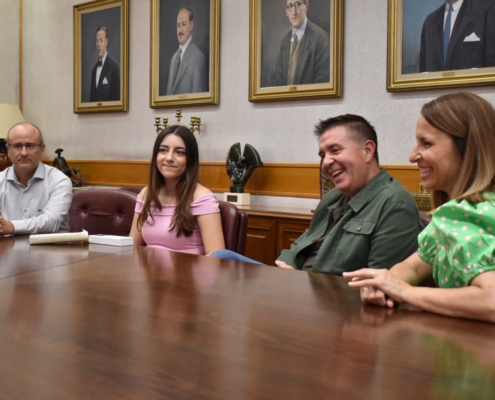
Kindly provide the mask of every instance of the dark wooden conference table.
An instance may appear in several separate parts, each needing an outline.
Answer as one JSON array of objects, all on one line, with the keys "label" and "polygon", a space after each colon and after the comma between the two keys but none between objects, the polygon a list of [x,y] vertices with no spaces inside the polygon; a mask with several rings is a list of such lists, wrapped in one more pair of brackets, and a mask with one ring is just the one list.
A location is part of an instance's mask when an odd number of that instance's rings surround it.
[{"label": "dark wooden conference table", "polygon": [[82,244],[29,246],[27,237],[0,238],[0,399],[490,399],[495,394],[495,325],[443,317],[405,307],[391,310],[361,304],[357,291],[349,289],[342,278],[149,249]]}]

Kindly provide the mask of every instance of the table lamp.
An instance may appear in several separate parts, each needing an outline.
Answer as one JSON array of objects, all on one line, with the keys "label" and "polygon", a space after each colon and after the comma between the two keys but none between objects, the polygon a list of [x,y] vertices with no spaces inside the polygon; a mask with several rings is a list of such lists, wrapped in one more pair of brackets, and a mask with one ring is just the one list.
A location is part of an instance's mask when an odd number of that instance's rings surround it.
[{"label": "table lamp", "polygon": [[9,129],[16,124],[22,122],[26,122],[17,104],[6,104],[0,103],[0,172],[10,165],[11,165],[10,161],[7,155],[6,140]]}]

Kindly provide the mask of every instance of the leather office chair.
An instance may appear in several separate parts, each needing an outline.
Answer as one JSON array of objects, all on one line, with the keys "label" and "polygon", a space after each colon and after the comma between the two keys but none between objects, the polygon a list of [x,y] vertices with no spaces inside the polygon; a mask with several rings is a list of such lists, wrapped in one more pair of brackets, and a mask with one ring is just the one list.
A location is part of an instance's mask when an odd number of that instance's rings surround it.
[{"label": "leather office chair", "polygon": [[248,218],[247,213],[239,211],[236,206],[230,203],[219,200],[219,204],[226,249],[234,251],[239,254],[245,255],[246,240],[247,232],[247,226]]},{"label": "leather office chair", "polygon": [[121,190],[131,192],[136,194],[137,195],[139,194],[144,187],[145,186],[126,186],[118,189],[119,190]]},{"label": "leather office chair", "polygon": [[69,212],[69,224],[72,232],[80,232],[83,228],[90,234],[104,234],[124,236],[128,236],[131,228],[136,202],[136,194],[125,191],[110,189],[92,189],[94,190],[79,191],[75,192]]},{"label": "leather office chair", "polygon": [[422,211],[419,212],[420,218],[420,219],[424,227],[429,226],[427,225],[431,222],[432,216]]}]

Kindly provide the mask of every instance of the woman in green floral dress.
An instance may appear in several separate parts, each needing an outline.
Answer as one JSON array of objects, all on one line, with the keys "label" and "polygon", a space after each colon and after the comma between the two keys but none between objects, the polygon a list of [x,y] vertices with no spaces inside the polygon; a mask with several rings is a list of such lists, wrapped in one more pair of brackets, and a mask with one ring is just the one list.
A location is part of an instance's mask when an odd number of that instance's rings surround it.
[{"label": "woman in green floral dress", "polygon": [[[416,137],[417,143],[410,156],[410,161],[418,164],[423,186],[432,191],[433,202],[436,208],[431,222],[418,238],[419,247],[417,252],[390,270],[363,269],[344,274],[345,278],[350,279],[349,286],[359,288],[363,302],[392,307],[399,302],[406,302],[425,310],[446,315],[495,322],[495,110],[487,101],[478,96],[468,93],[456,93],[442,96],[424,105],[417,123]],[[419,283],[429,276],[433,277],[439,288],[416,287]]]}]

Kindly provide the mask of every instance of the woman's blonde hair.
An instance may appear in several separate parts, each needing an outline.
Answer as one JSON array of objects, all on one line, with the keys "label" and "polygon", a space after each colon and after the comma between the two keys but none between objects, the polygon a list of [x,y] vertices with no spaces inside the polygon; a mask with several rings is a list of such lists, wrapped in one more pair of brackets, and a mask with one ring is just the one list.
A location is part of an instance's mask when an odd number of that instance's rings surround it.
[{"label": "woman's blonde hair", "polygon": [[[421,114],[429,124],[439,130],[451,135],[462,159],[462,164],[451,194],[451,198],[462,199],[475,203],[486,200],[482,195],[483,191],[492,187],[494,183],[495,173],[495,110],[485,99],[471,93],[461,92],[457,93],[444,95],[425,104],[421,110]],[[449,195],[444,191],[433,190],[432,196],[434,205],[436,208],[449,200]]]}]

